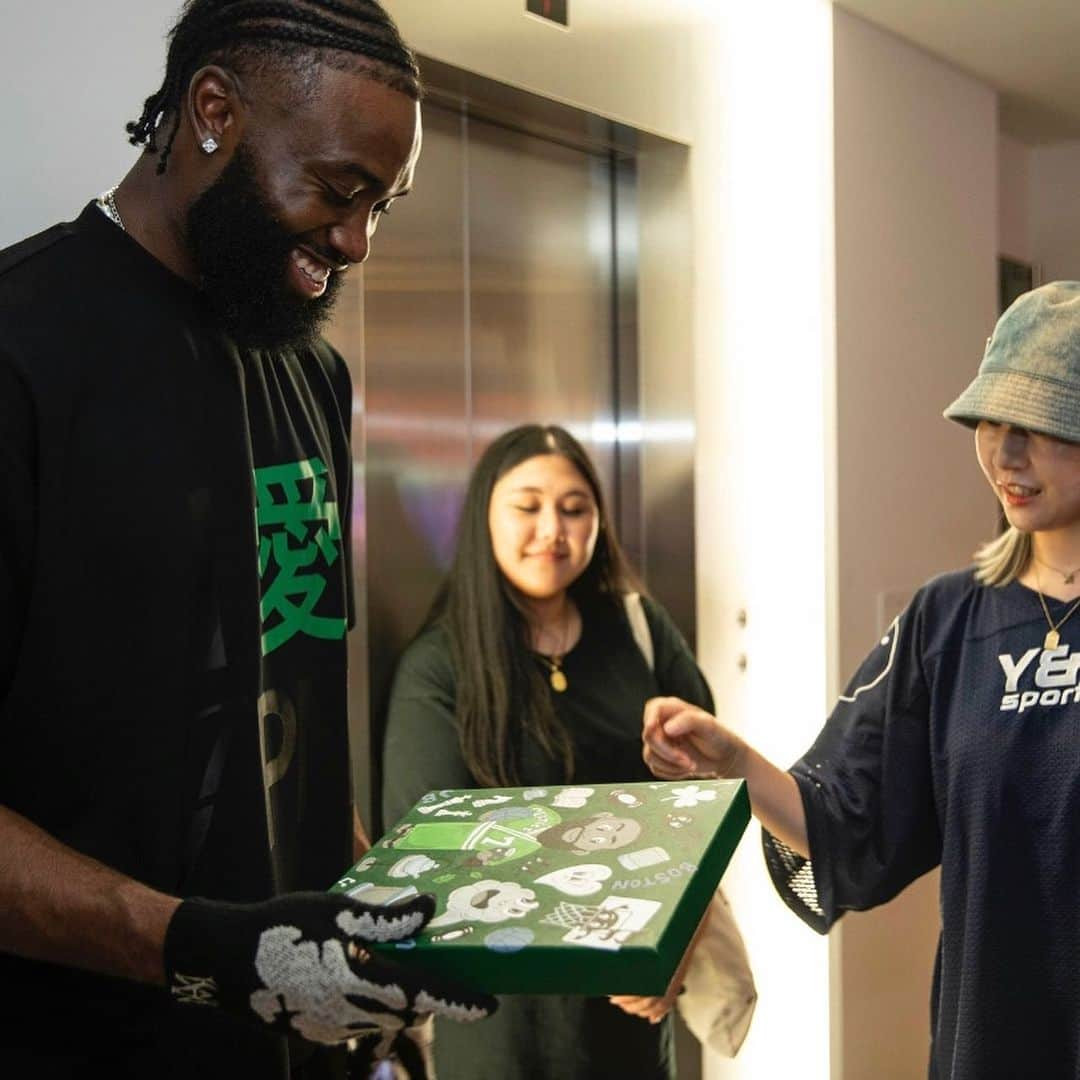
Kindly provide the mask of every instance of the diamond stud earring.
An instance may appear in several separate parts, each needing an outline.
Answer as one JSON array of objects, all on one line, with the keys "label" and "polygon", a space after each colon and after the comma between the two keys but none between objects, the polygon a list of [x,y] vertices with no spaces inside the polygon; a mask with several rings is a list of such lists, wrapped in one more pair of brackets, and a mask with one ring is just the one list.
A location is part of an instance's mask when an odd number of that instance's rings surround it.
[{"label": "diamond stud earring", "polygon": [[219,145],[217,141],[211,136],[201,142],[201,148],[206,155],[211,155],[218,149]]}]

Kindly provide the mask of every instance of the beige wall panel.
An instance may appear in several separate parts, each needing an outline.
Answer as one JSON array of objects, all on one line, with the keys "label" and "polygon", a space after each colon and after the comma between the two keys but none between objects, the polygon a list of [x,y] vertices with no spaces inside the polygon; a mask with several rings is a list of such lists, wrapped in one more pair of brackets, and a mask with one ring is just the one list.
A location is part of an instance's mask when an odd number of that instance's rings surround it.
[{"label": "beige wall panel", "polygon": [[1029,159],[1029,206],[1032,260],[1041,264],[1043,281],[1080,279],[1080,200],[1076,197],[1080,182],[1080,141],[1069,141],[1058,144],[1032,148]]},{"label": "beige wall panel", "polygon": [[570,23],[567,29],[527,13],[525,0],[384,0],[408,41],[422,54],[487,77],[668,138],[689,142],[692,122],[690,52],[700,5],[690,0],[570,0]]},{"label": "beige wall panel", "polygon": [[[996,316],[997,166],[996,102],[992,90],[838,8],[834,12],[835,114],[839,659],[843,678],[850,674],[875,641],[881,625],[920,583],[940,571],[967,564],[975,545],[994,531],[995,503],[977,471],[970,433],[941,419],[941,411],[973,376]],[[835,956],[842,995],[837,1063],[845,1079],[925,1076],[931,960],[938,929],[933,883],[910,889],[885,909],[844,919]]]},{"label": "beige wall panel", "polygon": [[998,253],[1023,262],[1031,262],[1031,247],[1029,202],[1030,198],[1030,169],[1031,149],[1016,139],[1001,133],[998,142],[998,216],[999,224]]}]

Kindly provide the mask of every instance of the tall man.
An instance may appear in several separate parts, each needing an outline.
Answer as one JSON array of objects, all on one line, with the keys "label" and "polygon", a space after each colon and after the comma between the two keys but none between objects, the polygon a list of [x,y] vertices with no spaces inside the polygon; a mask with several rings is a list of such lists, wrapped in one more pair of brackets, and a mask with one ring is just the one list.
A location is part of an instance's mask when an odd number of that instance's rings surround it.
[{"label": "tall man", "polygon": [[413,1044],[399,1035],[424,1013],[478,1019],[494,1002],[387,965],[358,943],[410,936],[433,914],[429,896],[391,908],[368,907],[324,893],[349,860],[351,808],[346,725],[345,635],[352,618],[349,564],[351,394],[346,366],[319,336],[345,271],[366,258],[379,217],[408,192],[421,145],[416,61],[376,0],[188,0],[171,34],[165,79],[128,132],[145,151],[118,187],[89,203],[78,218],[0,252],[0,744],[0,982],[7,991],[0,1022],[4,1073],[47,1078],[102,1074],[114,1077],[322,1077],[344,1060],[319,1048],[361,1036],[360,1045],[415,1057]]}]

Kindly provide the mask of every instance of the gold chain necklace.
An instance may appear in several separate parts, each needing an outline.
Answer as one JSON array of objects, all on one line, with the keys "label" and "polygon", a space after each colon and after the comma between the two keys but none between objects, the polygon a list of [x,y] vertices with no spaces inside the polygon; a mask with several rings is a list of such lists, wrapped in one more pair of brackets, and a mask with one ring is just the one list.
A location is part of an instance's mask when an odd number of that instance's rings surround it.
[{"label": "gold chain necklace", "polygon": [[1059,630],[1073,613],[1080,607],[1080,599],[1076,600],[1061,619],[1056,624],[1051,618],[1047,604],[1041,590],[1041,581],[1036,567],[1035,573],[1038,597],[1048,624],[1049,629],[1044,639],[1044,649],[1053,649],[1057,647],[1060,641]]},{"label": "gold chain necklace", "polygon": [[566,675],[561,666],[566,650],[566,645],[572,633],[573,621],[571,616],[567,626],[560,651],[550,656],[541,653],[537,654],[549,669],[549,682],[553,690],[560,693],[566,692],[568,685],[568,681]]},{"label": "gold chain necklace", "polygon": [[1063,571],[1047,563],[1040,559],[1033,552],[1033,557],[1036,563],[1061,575],[1065,584],[1073,584],[1077,573],[1080,573],[1080,567],[1068,572]]}]

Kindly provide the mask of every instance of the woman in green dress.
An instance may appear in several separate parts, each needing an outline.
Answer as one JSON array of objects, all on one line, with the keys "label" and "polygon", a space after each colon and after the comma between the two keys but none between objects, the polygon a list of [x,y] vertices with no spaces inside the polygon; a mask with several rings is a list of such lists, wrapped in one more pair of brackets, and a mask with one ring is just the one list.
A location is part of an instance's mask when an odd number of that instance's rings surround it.
[{"label": "woman in green dress", "polygon": [[[563,428],[528,424],[504,433],[482,454],[468,485],[453,565],[425,625],[401,658],[391,694],[384,752],[384,821],[390,827],[427,791],[457,788],[643,781],[652,778],[642,761],[641,716],[645,701],[660,694],[674,695],[711,711],[711,692],[680,632],[660,605],[643,596],[612,529],[594,466],[579,443]],[[438,1025],[434,1053],[439,1080],[674,1080],[671,998],[543,996],[503,997],[499,1012],[479,1029],[460,1036],[450,1024]],[[651,642],[652,664],[639,644],[643,616]]]}]

